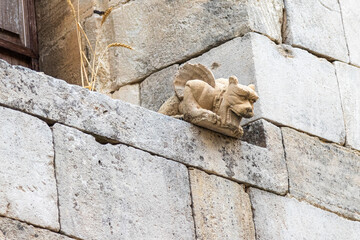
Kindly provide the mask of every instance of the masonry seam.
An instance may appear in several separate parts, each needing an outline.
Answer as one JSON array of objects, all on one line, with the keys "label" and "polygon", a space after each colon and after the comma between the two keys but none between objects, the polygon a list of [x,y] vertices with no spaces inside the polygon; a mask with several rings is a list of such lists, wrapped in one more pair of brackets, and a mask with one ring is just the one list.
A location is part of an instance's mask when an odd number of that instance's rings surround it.
[{"label": "masonry seam", "polygon": [[288,195],[284,197],[295,199],[300,202],[304,202],[314,207],[322,210],[328,212],[335,214],[340,217],[354,222],[360,222],[360,220],[355,218],[350,217],[338,212],[336,212],[327,208],[327,207],[321,205],[310,201],[304,198],[293,196],[295,195],[289,194]]},{"label": "masonry seam", "polygon": [[280,132],[282,141],[282,145],[283,149],[284,157],[287,173],[288,179],[288,189],[287,191],[289,195],[290,193],[290,177],[288,164],[286,150],[284,138],[282,129],[280,127]]},{"label": "masonry seam", "polygon": [[342,102],[343,97],[341,93],[340,85],[340,81],[337,70],[334,65],[335,70],[335,74],[336,76],[338,89],[339,93],[340,101],[342,112],[344,127],[345,132],[344,135],[344,144],[342,145],[346,146],[347,144],[347,128],[345,118],[344,108],[343,101]]},{"label": "masonry seam", "polygon": [[192,189],[191,181],[190,177],[191,179],[190,173],[191,167],[187,167],[188,173],[188,179],[189,181],[190,193],[191,207],[193,220],[194,228],[195,239],[198,239],[198,237],[196,225],[195,213],[194,204]]},{"label": "masonry seam", "polygon": [[259,237],[257,233],[255,219],[255,210],[253,206],[251,197],[250,196],[250,192],[249,194],[250,189],[249,188],[251,187],[246,187],[245,185],[245,191],[249,198],[250,203],[251,207],[252,219],[252,221],[254,225],[254,230],[255,236],[254,236],[255,238],[253,239],[259,239]]},{"label": "masonry seam", "polygon": [[53,130],[51,126],[52,139],[54,155],[53,161],[54,171],[54,176],[56,185],[57,199],[58,216],[59,228],[59,232],[61,232],[61,227],[60,214],[60,210],[59,197],[58,180],[56,174],[56,152],[54,131]]},{"label": "masonry seam", "polygon": [[340,0],[337,0],[337,2],[339,6],[341,19],[343,31],[344,32],[344,36],[347,49],[348,59],[349,57],[349,62],[351,62],[351,60],[349,48],[348,41],[346,36],[346,32],[344,22],[343,16],[342,9],[341,5]]}]

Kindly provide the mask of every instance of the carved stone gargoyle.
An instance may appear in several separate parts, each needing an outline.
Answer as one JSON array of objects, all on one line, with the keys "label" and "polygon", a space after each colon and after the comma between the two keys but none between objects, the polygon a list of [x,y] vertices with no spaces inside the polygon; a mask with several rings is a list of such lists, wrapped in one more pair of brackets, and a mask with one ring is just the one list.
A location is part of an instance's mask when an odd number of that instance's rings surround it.
[{"label": "carved stone gargoyle", "polygon": [[232,137],[239,138],[243,135],[243,130],[239,123],[243,117],[248,118],[253,117],[253,112],[254,104],[258,98],[254,85],[252,84],[245,86],[238,83],[238,79],[233,75],[228,79],[221,78],[215,80],[214,76],[210,70],[201,64],[190,64],[188,63],[180,68],[174,80],[175,95],[167,100],[159,109],[159,113],[183,119],[194,124]]}]

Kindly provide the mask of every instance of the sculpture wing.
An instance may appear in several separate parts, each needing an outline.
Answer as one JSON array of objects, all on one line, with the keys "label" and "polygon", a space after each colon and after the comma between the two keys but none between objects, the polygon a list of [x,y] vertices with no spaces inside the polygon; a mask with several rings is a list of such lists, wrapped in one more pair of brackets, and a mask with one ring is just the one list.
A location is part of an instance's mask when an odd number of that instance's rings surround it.
[{"label": "sculpture wing", "polygon": [[175,77],[174,82],[174,87],[176,95],[178,96],[180,100],[182,100],[184,95],[184,89],[187,81],[192,80],[201,80],[207,83],[213,87],[215,87],[215,79],[213,74],[208,68],[201,64],[193,64],[187,63],[181,67]]}]

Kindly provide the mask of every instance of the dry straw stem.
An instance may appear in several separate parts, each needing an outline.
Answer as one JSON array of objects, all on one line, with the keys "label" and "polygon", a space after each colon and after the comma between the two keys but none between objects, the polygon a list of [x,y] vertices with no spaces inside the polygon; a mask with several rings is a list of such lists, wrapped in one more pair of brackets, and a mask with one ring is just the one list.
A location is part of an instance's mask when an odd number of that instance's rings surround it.
[{"label": "dry straw stem", "polygon": [[126,48],[132,50],[134,49],[130,46],[126,44],[120,43],[111,43],[104,49],[100,57],[99,57],[95,72],[94,77],[92,83],[91,89],[92,91],[94,90],[97,78],[98,70],[99,72],[100,63],[101,63],[104,56],[108,49],[114,47],[121,47]]},{"label": "dry straw stem", "polygon": [[[126,44],[120,43],[114,43],[107,45],[100,55],[98,55],[99,49],[98,50],[99,43],[99,39],[95,42],[95,47],[93,48],[88,38],[88,37],[80,23],[79,0],[77,2],[77,12],[71,0],[67,0],[67,4],[69,5],[75,21],[76,25],[77,37],[79,49],[80,57],[80,69],[82,86],[90,90],[94,91],[95,89],[96,81],[98,77],[99,68],[103,63],[103,58],[106,52],[109,48],[116,47],[121,47],[129,49],[134,49],[132,47]],[[101,27],[112,11],[120,5],[128,3],[131,0],[127,0],[124,2],[119,2],[115,5],[107,9],[104,14],[102,18]],[[86,38],[85,39],[85,46],[88,45],[90,49],[90,55],[92,59],[92,64],[89,60],[84,51],[82,47],[82,37]],[[88,72],[89,70],[92,76],[88,76]],[[86,80],[86,86],[84,85]]]}]

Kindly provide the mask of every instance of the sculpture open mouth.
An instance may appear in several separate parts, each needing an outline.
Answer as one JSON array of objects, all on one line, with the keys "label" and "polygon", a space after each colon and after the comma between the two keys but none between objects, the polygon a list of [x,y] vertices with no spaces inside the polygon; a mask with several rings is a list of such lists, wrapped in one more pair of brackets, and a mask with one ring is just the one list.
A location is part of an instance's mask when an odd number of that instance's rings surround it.
[{"label": "sculpture open mouth", "polygon": [[254,115],[252,111],[250,112],[242,111],[238,111],[234,108],[231,107],[230,110],[235,114],[240,117],[249,118],[253,117],[253,115]]}]

